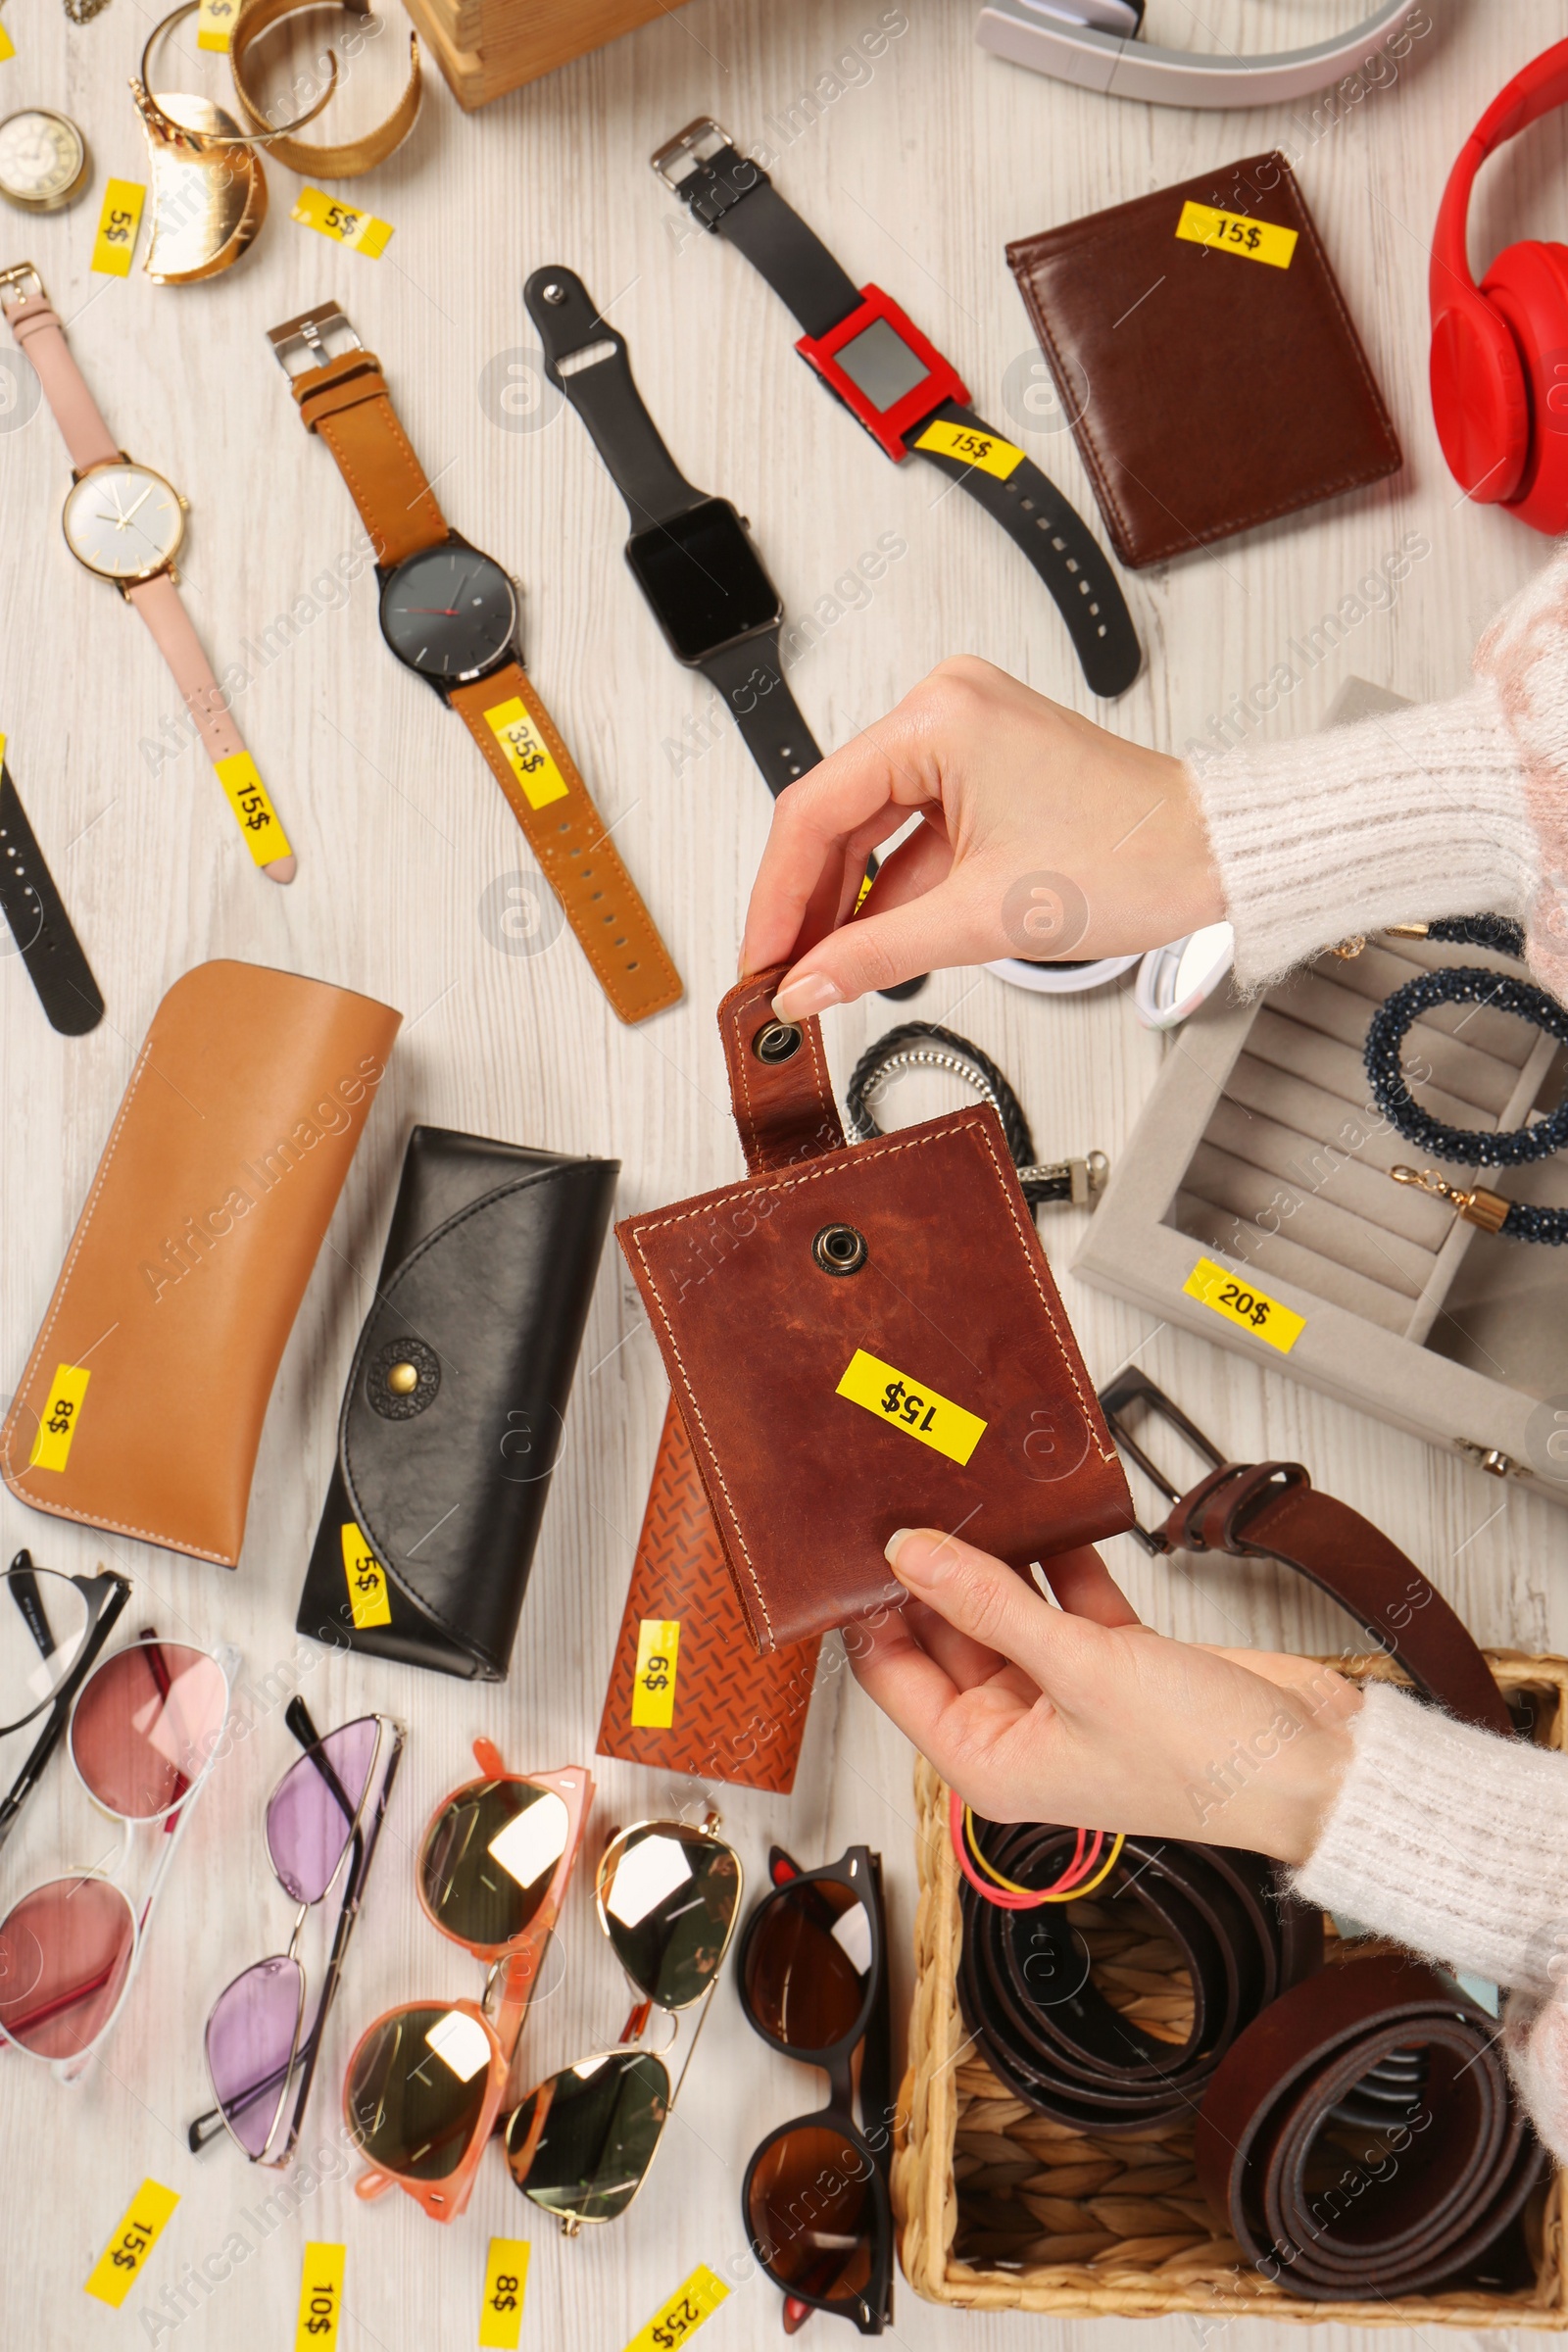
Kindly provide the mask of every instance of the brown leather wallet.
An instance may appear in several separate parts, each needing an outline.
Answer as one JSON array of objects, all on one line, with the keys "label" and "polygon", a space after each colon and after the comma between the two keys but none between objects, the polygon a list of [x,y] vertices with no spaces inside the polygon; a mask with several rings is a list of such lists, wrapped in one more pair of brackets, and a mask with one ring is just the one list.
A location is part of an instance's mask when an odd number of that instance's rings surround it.
[{"label": "brown leather wallet", "polygon": [[1285,157],[1274,151],[1007,245],[1006,254],[1093,483],[1109,536],[1122,562],[1135,568],[1163,561],[1389,475],[1403,464],[1395,428],[1300,189]]},{"label": "brown leather wallet", "polygon": [[667,1408],[607,1692],[597,1747],[601,1754],[720,1783],[789,1794],[794,1785],[821,1643],[814,1638],[756,1655],[684,1423],[672,1398]]},{"label": "brown leather wallet", "polygon": [[621,1222],[616,1233],[645,1300],[756,1647],[768,1651],[903,1599],[882,1548],[900,1525],[960,1532],[1017,1568],[1129,1527],[1133,1515],[1126,1482],[1058,1297],[995,1111],[981,1105],[846,1148],[815,1022],[779,1023],[768,1008],[783,968],[743,981],[718,1006],[734,1108],[751,1174],[745,1182]]},{"label": "brown leather wallet", "polygon": [[262,1425],[280,1358],[403,1016],[392,1008],[350,991],[270,968],[220,959],[192,969],[166,994],[149,1028],[0,1438],[0,1471],[13,1494],[36,1509],[231,1567],[238,1561]]}]

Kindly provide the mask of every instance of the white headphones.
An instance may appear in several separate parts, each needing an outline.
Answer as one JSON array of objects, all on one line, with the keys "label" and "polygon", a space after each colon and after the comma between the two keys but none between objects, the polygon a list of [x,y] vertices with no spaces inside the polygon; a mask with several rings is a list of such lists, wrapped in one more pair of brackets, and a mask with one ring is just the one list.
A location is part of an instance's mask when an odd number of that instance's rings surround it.
[{"label": "white headphones", "polygon": [[1109,95],[1197,108],[1245,109],[1308,95],[1369,59],[1378,36],[1397,21],[1426,13],[1406,0],[1387,0],[1352,30],[1307,47],[1252,58],[1163,49],[1139,40],[1145,0],[989,0],[980,13],[976,43],[1020,66]]}]

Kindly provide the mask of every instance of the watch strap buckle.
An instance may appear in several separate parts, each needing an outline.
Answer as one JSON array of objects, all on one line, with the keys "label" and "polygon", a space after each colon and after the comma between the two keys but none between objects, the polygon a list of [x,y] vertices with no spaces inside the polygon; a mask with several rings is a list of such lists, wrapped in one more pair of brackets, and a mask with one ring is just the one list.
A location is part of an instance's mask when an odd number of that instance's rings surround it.
[{"label": "watch strap buckle", "polygon": [[[759,164],[739,152],[731,135],[711,118],[698,118],[652,156],[652,168],[669,189],[679,196],[705,227],[714,230],[727,213],[760,186],[770,184],[768,174]],[[721,166],[719,158],[733,159]]]},{"label": "watch strap buckle", "polygon": [[[0,313],[9,308],[7,299],[16,289],[23,289],[17,299],[24,300],[31,298],[46,302],[47,296],[39,271],[31,262],[23,262],[0,270]],[[26,290],[30,280],[30,295]]]},{"label": "watch strap buckle", "polygon": [[[267,331],[276,359],[291,382],[352,350],[364,349],[363,342],[339,304],[328,300]],[[302,353],[306,355],[303,366],[290,365],[292,356]]]},{"label": "watch strap buckle", "polygon": [[676,190],[690,173],[725,149],[735,147],[730,134],[711,117],[700,117],[695,119],[656,151],[651,158],[651,167],[669,189]]}]

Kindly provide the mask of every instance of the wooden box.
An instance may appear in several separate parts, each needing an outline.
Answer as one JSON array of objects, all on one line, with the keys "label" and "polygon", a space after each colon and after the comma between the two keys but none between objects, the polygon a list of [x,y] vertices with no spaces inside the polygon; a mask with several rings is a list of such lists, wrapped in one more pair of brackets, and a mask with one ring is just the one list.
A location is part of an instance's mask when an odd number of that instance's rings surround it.
[{"label": "wooden box", "polygon": [[[982,2061],[961,2019],[956,1981],[961,1925],[959,1878],[947,1831],[948,1791],[923,1758],[916,1767],[919,1893],[915,1934],[916,1973],[892,2183],[902,2267],[913,2289],[927,2300],[965,2309],[1025,2311],[1064,2318],[1187,2314],[1408,2328],[1568,2328],[1561,2174],[1539,2193],[1528,2224],[1535,2283],[1507,2296],[1473,2287],[1433,2295],[1332,2305],[1300,2298],[1243,2263],[1197,2190],[1191,2123],[1101,2141],[1041,2117],[1007,2092]],[[1127,1930],[1110,1927],[1091,1899],[1072,1908],[1091,1947],[1100,1989],[1150,2031],[1182,2039],[1191,2014],[1186,1976],[1165,1962],[1168,1989],[1150,1990],[1162,1957],[1146,1936],[1126,1968]],[[1531,1696],[1533,1737],[1554,1749],[1568,1748],[1568,1660],[1487,1652],[1500,1689]],[[1333,1659],[1332,1664],[1359,1678],[1400,1679],[1384,1658]]]},{"label": "wooden box", "polygon": [[469,111],[650,22],[655,16],[670,14],[669,0],[407,0],[410,16],[434,56],[460,104]]}]

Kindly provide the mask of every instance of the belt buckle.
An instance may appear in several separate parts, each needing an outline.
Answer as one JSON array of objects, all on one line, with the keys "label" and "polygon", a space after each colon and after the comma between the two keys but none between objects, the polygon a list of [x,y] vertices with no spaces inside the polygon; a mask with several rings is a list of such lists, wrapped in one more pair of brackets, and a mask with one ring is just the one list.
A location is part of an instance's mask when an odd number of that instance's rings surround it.
[{"label": "belt buckle", "polygon": [[652,168],[669,189],[675,191],[690,173],[722,150],[734,146],[734,140],[713,118],[700,117],[690,122],[672,138],[655,152],[651,159]]},{"label": "belt buckle", "polygon": [[[39,300],[48,300],[37,267],[29,262],[23,262],[0,270],[0,313],[7,309],[7,295],[13,290],[30,280],[32,289]],[[24,292],[19,299],[24,300],[29,298]]]},{"label": "belt buckle", "polygon": [[[1184,1491],[1175,1486],[1129,1432],[1124,1416],[1128,1408],[1138,1402],[1164,1419],[1215,1469],[1222,1467],[1227,1458],[1158,1386],[1139,1370],[1127,1368],[1099,1393],[1099,1401],[1108,1429],[1119,1450],[1131,1460],[1173,1505],[1181,1499]],[[1172,1548],[1162,1536],[1151,1532],[1135,1520],[1130,1531],[1151,1554],[1162,1554]]]},{"label": "belt buckle", "polygon": [[[291,382],[352,349],[364,349],[363,342],[340,306],[328,300],[267,331],[276,359]],[[303,368],[291,367],[288,354],[299,351],[309,355]],[[340,332],[343,338],[341,350],[330,350],[327,338]]]}]

